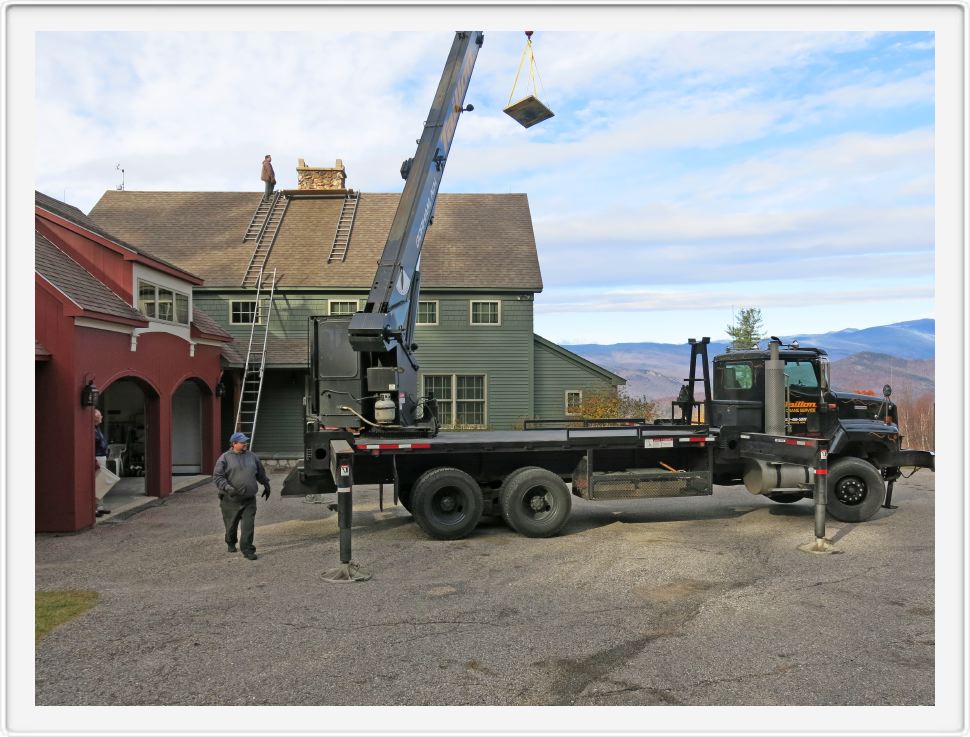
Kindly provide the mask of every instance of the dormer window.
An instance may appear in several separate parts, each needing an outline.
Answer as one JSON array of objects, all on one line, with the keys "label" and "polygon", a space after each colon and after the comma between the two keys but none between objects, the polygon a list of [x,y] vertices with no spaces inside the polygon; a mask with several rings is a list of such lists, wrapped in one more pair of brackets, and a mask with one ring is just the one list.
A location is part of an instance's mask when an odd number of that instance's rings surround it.
[{"label": "dormer window", "polygon": [[138,280],[138,310],[147,317],[156,320],[184,325],[189,325],[189,295],[166,287],[159,286],[143,280]]}]

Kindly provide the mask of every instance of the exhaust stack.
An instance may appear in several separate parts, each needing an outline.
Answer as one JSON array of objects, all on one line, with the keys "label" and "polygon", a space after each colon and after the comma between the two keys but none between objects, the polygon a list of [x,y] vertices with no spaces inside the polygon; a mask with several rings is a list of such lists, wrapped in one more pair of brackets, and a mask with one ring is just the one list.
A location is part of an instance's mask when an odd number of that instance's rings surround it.
[{"label": "exhaust stack", "polygon": [[769,435],[776,435],[781,436],[786,434],[785,413],[785,382],[784,363],[779,356],[780,341],[774,337],[769,344],[769,358],[765,364],[765,433]]}]

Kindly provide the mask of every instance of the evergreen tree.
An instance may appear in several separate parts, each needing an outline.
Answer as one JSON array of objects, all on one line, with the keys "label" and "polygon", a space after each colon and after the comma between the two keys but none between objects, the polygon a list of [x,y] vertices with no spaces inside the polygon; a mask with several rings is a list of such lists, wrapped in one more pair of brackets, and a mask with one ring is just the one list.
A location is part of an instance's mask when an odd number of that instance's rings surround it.
[{"label": "evergreen tree", "polygon": [[727,333],[732,340],[730,348],[737,350],[757,348],[759,341],[766,337],[763,333],[762,316],[760,308],[752,307],[742,307],[736,315],[734,324],[726,326]]}]

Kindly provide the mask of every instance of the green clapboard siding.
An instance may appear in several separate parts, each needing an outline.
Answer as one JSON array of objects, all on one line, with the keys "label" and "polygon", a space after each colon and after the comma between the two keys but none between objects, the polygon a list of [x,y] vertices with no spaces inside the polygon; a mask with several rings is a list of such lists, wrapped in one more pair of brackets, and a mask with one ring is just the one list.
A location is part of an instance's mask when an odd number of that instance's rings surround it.
[{"label": "green clapboard siding", "polygon": [[[532,372],[532,338],[533,308],[532,295],[486,294],[453,294],[428,292],[421,295],[421,301],[438,301],[438,326],[417,326],[415,339],[419,347],[416,355],[420,366],[419,375],[434,374],[485,375],[487,429],[510,429],[533,413],[531,378]],[[470,300],[481,301],[499,300],[501,304],[501,324],[497,326],[470,325]]]},{"label": "green clapboard siding", "polygon": [[[486,429],[514,429],[525,419],[535,417],[554,418],[563,417],[565,389],[603,389],[611,386],[610,378],[538,342],[533,335],[533,293],[425,292],[419,299],[438,302],[438,325],[417,325],[415,336],[420,377],[427,374],[458,375],[485,375],[486,390]],[[288,369],[269,369],[264,383],[254,449],[269,456],[273,454],[299,456],[302,450],[304,421],[303,407],[304,371]],[[306,340],[307,317],[328,314],[330,300],[357,300],[361,305],[366,297],[366,291],[291,291],[277,290],[269,331],[273,337]],[[202,290],[194,292],[194,305],[212,317],[234,336],[236,351],[245,355],[251,326],[230,326],[230,301],[253,296],[240,290]],[[502,318],[499,325],[470,325],[471,301],[500,301]],[[266,358],[272,366],[272,353]]]},{"label": "green clapboard siding", "polygon": [[535,372],[534,376],[535,416],[540,419],[556,419],[565,417],[565,391],[570,390],[580,390],[584,392],[597,392],[609,390],[613,385],[607,377],[572,359],[568,355],[555,350],[535,340]]},{"label": "green clapboard siding", "polygon": [[[326,293],[288,292],[279,289],[275,295],[269,323],[270,332],[273,336],[287,338],[305,338],[307,331],[307,317],[328,314],[329,299],[354,299],[354,296]],[[236,349],[245,354],[251,330],[251,325],[234,325],[230,323],[230,307],[232,301],[255,299],[255,292],[213,292],[196,290],[193,295],[194,306],[202,310],[216,321],[234,337]]]},{"label": "green clapboard siding", "polygon": [[252,450],[265,458],[271,458],[275,455],[302,457],[304,422],[303,400],[304,390],[304,372],[286,369],[278,370],[269,369],[265,373]]}]

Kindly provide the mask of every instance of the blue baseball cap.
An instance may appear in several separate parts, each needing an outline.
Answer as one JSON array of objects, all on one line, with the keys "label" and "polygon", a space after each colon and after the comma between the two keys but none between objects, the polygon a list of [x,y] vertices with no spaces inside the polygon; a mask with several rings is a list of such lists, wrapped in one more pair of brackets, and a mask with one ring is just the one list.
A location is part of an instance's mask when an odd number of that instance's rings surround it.
[{"label": "blue baseball cap", "polygon": [[248,443],[249,439],[243,432],[237,432],[232,434],[230,438],[230,443]]}]

